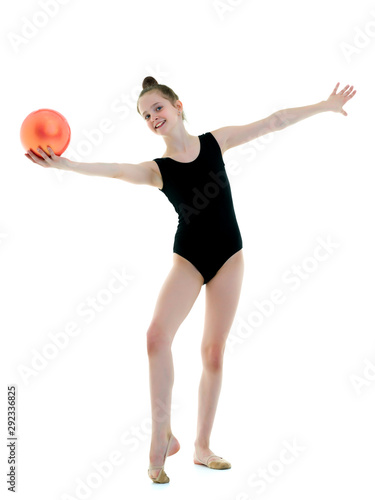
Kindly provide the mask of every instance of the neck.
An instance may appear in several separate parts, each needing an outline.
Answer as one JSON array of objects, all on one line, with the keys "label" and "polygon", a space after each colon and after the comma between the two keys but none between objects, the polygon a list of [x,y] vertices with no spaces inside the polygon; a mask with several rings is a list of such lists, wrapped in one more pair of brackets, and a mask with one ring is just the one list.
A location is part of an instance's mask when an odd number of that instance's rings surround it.
[{"label": "neck", "polygon": [[186,131],[184,127],[182,127],[177,130],[173,130],[168,136],[163,136],[166,146],[166,151],[163,156],[169,156],[182,155],[190,150],[195,143],[195,137],[191,135]]}]

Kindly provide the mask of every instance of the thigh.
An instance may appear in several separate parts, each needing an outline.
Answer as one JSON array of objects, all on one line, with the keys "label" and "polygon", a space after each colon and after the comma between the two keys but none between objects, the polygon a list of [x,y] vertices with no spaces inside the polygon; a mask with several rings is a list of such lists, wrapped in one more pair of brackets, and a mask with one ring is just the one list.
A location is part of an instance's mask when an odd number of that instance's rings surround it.
[{"label": "thigh", "polygon": [[191,269],[190,264],[183,262],[176,258],[173,265],[162,286],[157,299],[152,320],[152,325],[158,329],[162,335],[166,335],[172,340],[177,330],[188,314],[200,292],[202,285],[202,276],[195,270]]},{"label": "thigh", "polygon": [[206,296],[205,315],[204,330],[202,344],[202,348],[210,346],[214,344],[224,346],[233,322],[239,301],[242,286],[244,271],[244,262],[242,248],[228,259],[213,278],[206,284]]}]

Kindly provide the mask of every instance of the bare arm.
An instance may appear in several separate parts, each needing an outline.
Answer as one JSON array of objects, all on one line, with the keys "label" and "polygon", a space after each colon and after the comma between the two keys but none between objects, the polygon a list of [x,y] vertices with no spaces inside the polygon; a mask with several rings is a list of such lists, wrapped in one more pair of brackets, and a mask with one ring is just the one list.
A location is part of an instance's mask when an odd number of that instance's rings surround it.
[{"label": "bare arm", "polygon": [[258,121],[243,125],[237,126],[227,126],[213,131],[214,135],[217,139],[222,148],[223,152],[229,149],[246,143],[269,133],[281,130],[290,125],[315,114],[325,111],[329,111],[326,105],[326,100],[322,102],[308,106],[297,108],[290,108],[278,111],[265,118]]},{"label": "bare arm", "polygon": [[114,178],[119,170],[119,165],[115,163],[91,163],[75,162],[70,160],[64,159],[68,160],[55,167],[60,169],[79,173],[92,176],[101,176],[105,177]]},{"label": "bare arm", "polygon": [[288,126],[296,123],[302,120],[312,116],[316,114],[330,110],[327,106],[326,101],[322,101],[315,104],[310,105],[301,107],[293,108],[289,108],[280,110],[274,113],[277,119],[277,129],[279,130],[283,129]]},{"label": "bare arm", "polygon": [[49,155],[42,150],[37,150],[43,157],[42,159],[29,150],[26,156],[34,162],[44,167],[51,167],[93,176],[101,176],[120,179],[135,184],[146,184],[159,187],[162,183],[161,178],[152,167],[154,162],[148,161],[139,164],[117,163],[91,163],[75,162],[55,154],[52,149],[48,148]]},{"label": "bare arm", "polygon": [[263,135],[276,131],[278,128],[277,126],[278,120],[274,113],[261,120],[244,125],[234,126],[228,126],[217,129],[212,132],[220,145],[223,153],[229,149],[246,143]]},{"label": "bare arm", "polygon": [[347,112],[343,109],[343,105],[357,93],[353,90],[353,86],[346,85],[340,92],[336,93],[340,83],[337,83],[327,100],[310,105],[301,107],[282,109],[261,120],[244,125],[223,127],[214,131],[213,132],[221,147],[223,152],[231,148],[245,143],[266,134],[283,129],[288,126],[319,113],[329,111],[338,112],[347,117]]},{"label": "bare arm", "polygon": [[327,111],[339,112],[345,116],[347,116],[347,112],[343,109],[343,105],[356,94],[356,90],[353,92],[353,86],[346,85],[340,92],[336,93],[340,83],[338,82],[327,100],[319,102],[315,104],[306,106],[281,110],[275,113],[275,115],[278,119],[278,129],[282,129],[299,121],[319,113]]}]

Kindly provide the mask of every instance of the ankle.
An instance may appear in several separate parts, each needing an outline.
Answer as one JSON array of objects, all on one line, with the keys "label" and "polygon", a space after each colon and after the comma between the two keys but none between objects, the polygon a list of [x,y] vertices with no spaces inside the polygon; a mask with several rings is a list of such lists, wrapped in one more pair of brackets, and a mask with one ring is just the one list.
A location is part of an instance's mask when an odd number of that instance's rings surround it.
[{"label": "ankle", "polygon": [[195,448],[200,449],[209,449],[209,441],[205,440],[196,440],[194,443]]},{"label": "ankle", "polygon": [[172,433],[171,429],[169,428],[165,429],[158,429],[157,431],[153,431],[151,437],[152,440],[159,440],[164,438],[168,438]]}]

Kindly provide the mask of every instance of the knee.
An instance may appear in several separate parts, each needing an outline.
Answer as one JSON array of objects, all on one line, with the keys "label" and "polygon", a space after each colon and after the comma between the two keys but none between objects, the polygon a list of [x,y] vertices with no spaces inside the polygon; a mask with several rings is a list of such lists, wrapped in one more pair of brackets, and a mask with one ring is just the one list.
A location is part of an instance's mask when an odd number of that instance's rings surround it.
[{"label": "knee", "polygon": [[164,349],[170,347],[171,343],[170,338],[165,329],[160,324],[156,322],[152,322],[149,327],[147,331],[147,351],[149,356],[154,353]]},{"label": "knee", "polygon": [[222,369],[224,352],[225,348],[225,344],[217,343],[213,343],[215,344],[202,345],[202,350],[201,348],[203,367],[210,371],[217,371]]}]

